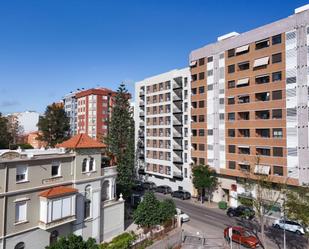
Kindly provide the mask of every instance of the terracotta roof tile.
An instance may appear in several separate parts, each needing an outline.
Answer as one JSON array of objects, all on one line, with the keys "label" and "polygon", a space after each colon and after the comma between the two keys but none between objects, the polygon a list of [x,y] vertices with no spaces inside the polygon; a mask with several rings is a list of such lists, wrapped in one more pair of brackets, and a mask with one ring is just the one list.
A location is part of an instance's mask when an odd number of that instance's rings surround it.
[{"label": "terracotta roof tile", "polygon": [[69,187],[60,186],[58,187],[51,188],[47,190],[40,193],[39,195],[40,197],[51,198],[63,196],[76,193],[79,191],[75,188]]},{"label": "terracotta roof tile", "polygon": [[91,138],[88,135],[84,134],[78,134],[60,144],[56,145],[56,147],[70,148],[74,149],[79,148],[105,148],[106,146],[106,145]]}]

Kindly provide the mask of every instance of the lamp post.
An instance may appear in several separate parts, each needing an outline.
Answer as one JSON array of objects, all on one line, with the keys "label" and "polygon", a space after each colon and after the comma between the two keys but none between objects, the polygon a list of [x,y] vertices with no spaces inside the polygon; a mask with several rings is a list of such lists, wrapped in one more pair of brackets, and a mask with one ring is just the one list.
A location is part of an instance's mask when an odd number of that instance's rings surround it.
[{"label": "lamp post", "polygon": [[285,197],[281,199],[283,200],[283,249],[286,249],[286,230],[285,226],[286,222],[286,216],[285,207],[286,201]]}]

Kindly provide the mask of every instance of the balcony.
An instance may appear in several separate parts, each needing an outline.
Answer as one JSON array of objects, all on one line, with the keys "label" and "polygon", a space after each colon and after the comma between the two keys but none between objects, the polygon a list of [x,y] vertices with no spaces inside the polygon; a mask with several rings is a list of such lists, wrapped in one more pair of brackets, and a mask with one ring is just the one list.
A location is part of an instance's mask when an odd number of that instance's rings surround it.
[{"label": "balcony", "polygon": [[182,77],[177,77],[179,78],[174,78],[173,86],[173,90],[174,89],[182,88],[183,86],[182,81]]},{"label": "balcony", "polygon": [[179,119],[175,117],[173,119],[173,125],[177,125],[175,126],[179,125],[182,125],[181,117],[180,115]]},{"label": "balcony", "polygon": [[183,179],[183,175],[181,171],[173,171],[173,177],[177,179]]},{"label": "balcony", "polygon": [[173,132],[173,137],[176,138],[181,138],[182,136],[182,131],[180,130],[174,129]]},{"label": "balcony", "polygon": [[39,194],[40,198],[40,207],[39,211],[40,213],[40,217],[38,225],[40,229],[46,230],[75,221],[76,219],[76,194],[78,190],[70,187],[58,186],[60,187],[55,187],[47,190]]},{"label": "balcony", "polygon": [[144,96],[145,94],[145,90],[144,89],[140,89],[139,94],[140,96]]},{"label": "balcony", "polygon": [[174,152],[173,155],[173,162],[176,163],[182,163],[183,162],[182,157],[182,153],[180,152]]},{"label": "balcony", "polygon": [[182,101],[183,97],[182,99],[182,94],[179,95],[175,94],[173,96],[173,101]]},{"label": "balcony", "polygon": [[173,145],[173,150],[182,150],[183,149],[182,145],[176,142],[174,142]]},{"label": "balcony", "polygon": [[115,176],[117,173],[117,166],[111,166],[107,167],[101,168],[101,175],[104,176]]},{"label": "balcony", "polygon": [[145,113],[142,109],[139,113],[139,115],[140,117],[145,116]]},{"label": "balcony", "polygon": [[145,122],[144,121],[140,121],[140,124],[139,122],[140,127],[141,127],[145,126]]},{"label": "balcony", "polygon": [[181,106],[174,105],[173,108],[173,113],[182,113],[182,106],[180,105]]},{"label": "balcony", "polygon": [[139,106],[144,106],[145,104],[143,100],[142,99],[139,103]]}]

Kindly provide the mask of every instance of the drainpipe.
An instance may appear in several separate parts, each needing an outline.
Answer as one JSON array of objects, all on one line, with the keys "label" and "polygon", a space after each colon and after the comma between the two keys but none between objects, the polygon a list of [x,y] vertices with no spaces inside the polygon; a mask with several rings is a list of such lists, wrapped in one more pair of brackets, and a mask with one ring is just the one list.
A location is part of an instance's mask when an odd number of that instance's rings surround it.
[{"label": "drainpipe", "polygon": [[6,218],[7,214],[6,211],[7,195],[6,197],[7,189],[7,181],[8,171],[8,167],[9,166],[5,165],[5,169],[4,182],[4,189],[3,206],[3,219],[2,230],[3,238],[2,249],[5,249],[6,245],[5,247],[6,240],[5,242],[6,228]]}]

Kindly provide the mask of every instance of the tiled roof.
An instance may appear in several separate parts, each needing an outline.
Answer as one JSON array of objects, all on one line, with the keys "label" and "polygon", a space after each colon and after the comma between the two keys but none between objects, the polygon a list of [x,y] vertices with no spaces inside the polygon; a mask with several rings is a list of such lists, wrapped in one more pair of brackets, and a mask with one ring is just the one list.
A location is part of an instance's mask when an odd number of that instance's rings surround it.
[{"label": "tiled roof", "polygon": [[68,140],[63,142],[63,143],[56,145],[56,147],[70,148],[74,149],[79,148],[105,148],[106,146],[106,145],[91,138],[88,135],[84,134],[79,134],[74,136]]},{"label": "tiled roof", "polygon": [[75,188],[69,187],[60,186],[58,187],[51,188],[47,190],[40,193],[39,195],[40,197],[51,198],[63,196],[76,193],[79,191]]}]

